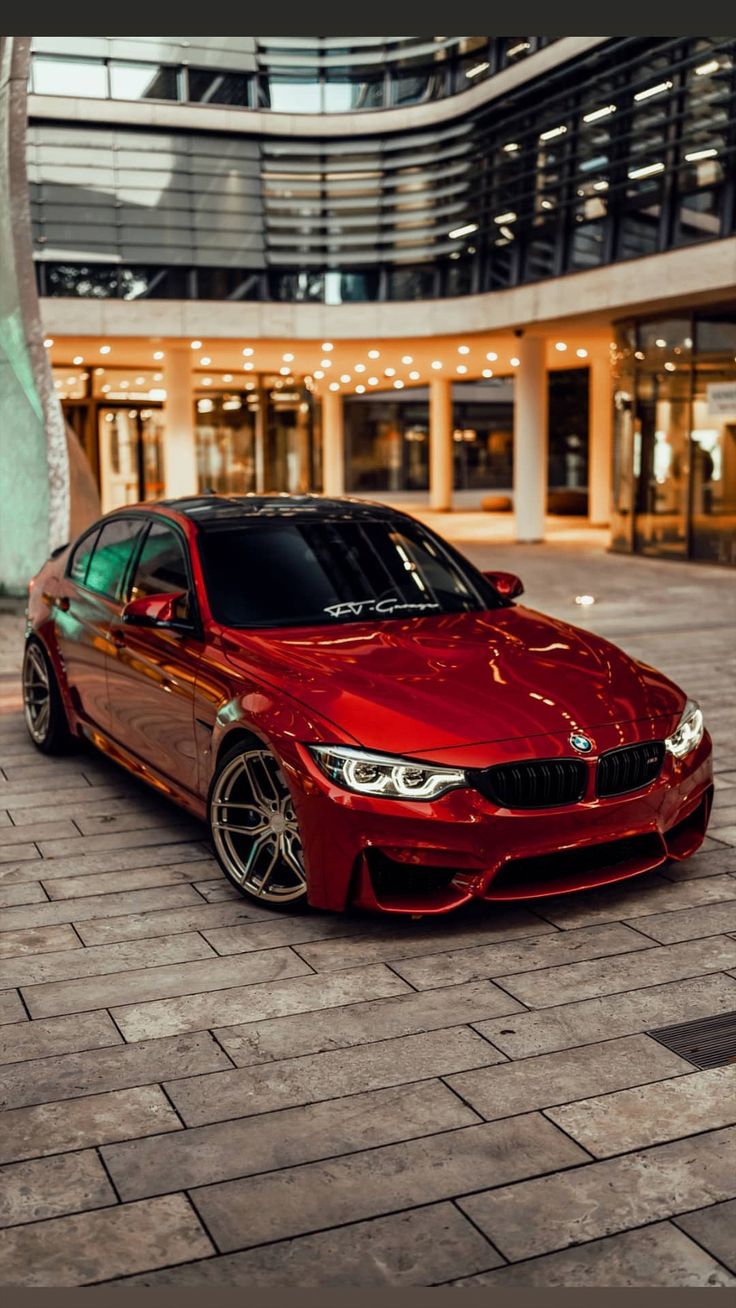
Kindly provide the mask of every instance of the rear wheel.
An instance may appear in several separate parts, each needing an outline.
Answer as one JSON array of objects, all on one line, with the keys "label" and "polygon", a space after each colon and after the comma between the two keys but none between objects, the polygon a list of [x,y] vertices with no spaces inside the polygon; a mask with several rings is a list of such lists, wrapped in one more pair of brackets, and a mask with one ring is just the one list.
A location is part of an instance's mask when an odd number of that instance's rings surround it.
[{"label": "rear wheel", "polygon": [[48,754],[59,754],[67,752],[71,748],[72,739],[54,670],[42,645],[36,639],[30,639],[26,645],[23,662],[22,677],[24,716],[29,735],[38,749]]},{"label": "rear wheel", "polygon": [[264,745],[241,744],[226,754],[221,761],[211,787],[208,807],[211,834],[218,860],[230,882],[246,896],[270,907],[294,911],[307,904],[307,885],[299,829],[289,790],[277,759]]}]

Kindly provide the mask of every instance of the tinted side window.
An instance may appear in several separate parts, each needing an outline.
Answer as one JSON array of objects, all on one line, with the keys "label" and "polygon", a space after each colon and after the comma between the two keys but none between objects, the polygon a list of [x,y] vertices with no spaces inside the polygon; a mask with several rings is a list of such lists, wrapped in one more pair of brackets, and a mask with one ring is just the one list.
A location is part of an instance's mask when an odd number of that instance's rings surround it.
[{"label": "tinted side window", "polygon": [[137,565],[130,593],[132,599],[158,594],[189,590],[188,572],[184,546],[176,531],[164,524],[156,523],[150,529],[143,545]]},{"label": "tinted side window", "polygon": [[98,532],[98,528],[96,527],[87,534],[77,545],[72,553],[68,568],[68,576],[76,583],[84,586],[89,562]]},{"label": "tinted side window", "polygon": [[134,519],[115,519],[104,524],[100,533],[87,570],[85,587],[111,599],[117,598],[130,559],[143,526],[143,521]]}]

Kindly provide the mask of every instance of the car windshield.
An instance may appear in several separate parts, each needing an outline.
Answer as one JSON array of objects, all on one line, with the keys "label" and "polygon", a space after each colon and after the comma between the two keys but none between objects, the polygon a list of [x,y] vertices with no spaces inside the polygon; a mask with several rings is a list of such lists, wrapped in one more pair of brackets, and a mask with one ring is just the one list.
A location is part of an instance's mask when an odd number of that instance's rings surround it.
[{"label": "car windshield", "polygon": [[410,520],[367,518],[354,519],[268,520],[205,531],[200,536],[200,551],[211,610],[216,620],[231,627],[257,627],[399,620],[497,607],[501,601],[491,586],[472,568],[453,556],[440,540]]}]

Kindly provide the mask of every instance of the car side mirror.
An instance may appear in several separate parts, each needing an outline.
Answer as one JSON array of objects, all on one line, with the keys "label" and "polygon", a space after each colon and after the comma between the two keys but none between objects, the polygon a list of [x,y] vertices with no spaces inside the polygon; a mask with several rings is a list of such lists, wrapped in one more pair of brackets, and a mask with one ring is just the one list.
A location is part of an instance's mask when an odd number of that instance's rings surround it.
[{"label": "car side mirror", "polygon": [[144,627],[164,627],[176,629],[188,629],[190,625],[189,616],[189,598],[186,591],[173,592],[143,596],[130,600],[124,607],[121,615],[123,623]]},{"label": "car side mirror", "polygon": [[524,593],[524,587],[520,578],[515,574],[504,571],[484,571],[482,575],[498,592],[504,599],[513,600]]}]

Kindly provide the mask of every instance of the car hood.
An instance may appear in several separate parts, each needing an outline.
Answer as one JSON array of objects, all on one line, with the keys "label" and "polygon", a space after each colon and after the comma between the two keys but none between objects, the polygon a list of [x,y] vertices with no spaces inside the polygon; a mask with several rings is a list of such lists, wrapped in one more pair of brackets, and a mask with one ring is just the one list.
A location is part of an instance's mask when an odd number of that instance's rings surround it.
[{"label": "car hood", "polygon": [[229,658],[248,674],[262,677],[340,728],[345,735],[363,746],[393,753],[429,753],[461,745],[592,730],[598,727],[657,717],[678,718],[686,697],[664,676],[634,660],[605,639],[520,606],[477,613],[261,632],[228,630]]}]

